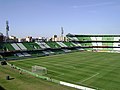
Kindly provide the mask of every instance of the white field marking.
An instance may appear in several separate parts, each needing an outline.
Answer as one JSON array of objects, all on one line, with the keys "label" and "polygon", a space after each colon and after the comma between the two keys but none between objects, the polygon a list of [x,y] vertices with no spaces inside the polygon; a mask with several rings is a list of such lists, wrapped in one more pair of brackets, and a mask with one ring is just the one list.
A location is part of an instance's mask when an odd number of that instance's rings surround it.
[{"label": "white field marking", "polygon": [[[63,73],[60,73],[61,74],[54,76],[57,77],[62,76],[66,74]],[[59,73],[59,72],[52,70],[48,70],[56,73]]]},{"label": "white field marking", "polygon": [[88,78],[81,81],[80,83],[84,82],[98,75],[99,74],[101,73],[97,73]]},{"label": "white field marking", "polygon": [[60,84],[66,86],[71,87],[82,90],[97,90],[92,88],[87,87],[74,84],[66,82],[60,81]]}]

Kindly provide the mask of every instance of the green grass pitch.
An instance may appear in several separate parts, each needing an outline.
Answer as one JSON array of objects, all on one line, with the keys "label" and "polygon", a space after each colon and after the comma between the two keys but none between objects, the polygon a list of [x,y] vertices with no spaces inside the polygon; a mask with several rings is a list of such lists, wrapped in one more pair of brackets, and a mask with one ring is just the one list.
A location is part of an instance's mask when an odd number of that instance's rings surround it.
[{"label": "green grass pitch", "polygon": [[29,70],[31,71],[32,67],[32,66],[36,65],[46,67],[48,71],[48,73],[46,76],[59,80],[69,82],[74,84],[83,85],[91,87],[100,89],[101,90],[120,90],[120,54],[118,53],[110,53],[92,52],[77,52],[73,53],[57,55],[42,57],[25,59],[18,61],[13,61],[9,62],[20,67],[24,69]]},{"label": "green grass pitch", "polygon": [[[43,80],[40,79],[32,76],[28,74],[24,73],[23,74],[19,74],[19,71],[8,66],[9,65],[5,66],[1,66],[0,64],[0,90],[76,90],[76,89],[65,86],[61,86],[61,85],[50,82]],[[11,80],[6,80],[6,76],[10,75],[8,76],[10,76]]]}]

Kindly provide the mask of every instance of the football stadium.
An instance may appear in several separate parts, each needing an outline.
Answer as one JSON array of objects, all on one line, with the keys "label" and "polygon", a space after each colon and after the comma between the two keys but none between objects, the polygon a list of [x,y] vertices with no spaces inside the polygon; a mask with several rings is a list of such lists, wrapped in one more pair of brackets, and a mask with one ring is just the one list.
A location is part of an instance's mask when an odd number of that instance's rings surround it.
[{"label": "football stadium", "polygon": [[0,68],[0,90],[27,90],[25,89],[34,90],[74,90],[78,89],[83,90],[120,90],[120,35],[81,35],[67,34],[66,37],[69,41],[46,41],[24,42],[1,42],[0,45],[0,59],[1,63]]},{"label": "football stadium", "polygon": [[120,17],[120,0],[0,0],[0,90],[120,90]]}]

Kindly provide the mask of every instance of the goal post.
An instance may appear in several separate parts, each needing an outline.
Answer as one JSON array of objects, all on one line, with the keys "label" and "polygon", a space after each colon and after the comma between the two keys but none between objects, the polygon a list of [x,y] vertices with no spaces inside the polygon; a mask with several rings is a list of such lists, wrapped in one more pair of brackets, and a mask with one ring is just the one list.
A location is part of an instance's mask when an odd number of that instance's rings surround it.
[{"label": "goal post", "polygon": [[40,66],[34,65],[36,66],[32,66],[32,72],[37,74],[40,75],[46,75],[47,73],[47,68]]}]

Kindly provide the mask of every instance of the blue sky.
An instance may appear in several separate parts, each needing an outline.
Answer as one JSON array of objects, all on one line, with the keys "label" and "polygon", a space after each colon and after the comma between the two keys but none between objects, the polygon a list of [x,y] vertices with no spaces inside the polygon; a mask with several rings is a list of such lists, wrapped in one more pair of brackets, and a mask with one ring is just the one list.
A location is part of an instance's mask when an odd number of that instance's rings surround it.
[{"label": "blue sky", "polygon": [[60,35],[61,30],[60,29],[61,26],[64,27],[64,34],[70,33],[73,34],[120,34],[120,0],[0,0],[0,32],[4,33],[5,35],[5,21],[8,20],[9,22],[10,29],[9,33],[10,35],[14,35],[18,37],[32,36],[36,37],[40,36],[49,37],[53,36],[55,34]]}]

